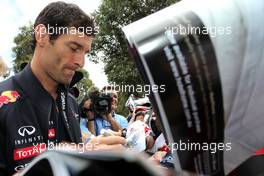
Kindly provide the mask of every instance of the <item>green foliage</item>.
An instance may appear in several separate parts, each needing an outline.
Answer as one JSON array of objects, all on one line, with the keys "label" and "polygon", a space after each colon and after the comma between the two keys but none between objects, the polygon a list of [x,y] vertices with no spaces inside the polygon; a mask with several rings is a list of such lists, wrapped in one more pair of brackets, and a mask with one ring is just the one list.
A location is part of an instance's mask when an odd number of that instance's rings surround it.
[{"label": "green foliage", "polygon": [[[96,22],[100,29],[100,31],[93,44],[93,49],[91,54],[95,62],[100,59],[106,64],[104,69],[110,83],[115,83],[119,85],[142,85],[143,82],[136,67],[134,62],[129,55],[124,35],[123,34],[121,28],[131,23],[155,12],[173,4],[179,0],[176,0],[110,0],[103,0],[101,5],[98,10],[94,14],[96,18]],[[124,106],[125,102],[129,95],[128,93],[122,93],[120,96],[120,101],[118,111],[122,113],[126,113]]]},{"label": "green foliage", "polygon": [[116,111],[118,113],[126,117],[127,117],[127,116],[129,113],[128,109],[125,107],[125,104],[130,94],[126,92],[121,92],[119,95],[118,107]]},{"label": "green foliage", "polygon": [[29,25],[25,26],[19,28],[20,31],[18,35],[14,38],[14,42],[16,45],[16,46],[12,48],[13,55],[15,58],[15,60],[13,62],[13,68],[15,72],[21,71],[20,70],[20,66],[21,64],[26,62],[26,63],[30,61],[33,55],[32,41],[33,29],[33,24],[29,23]]},{"label": "green foliage", "polygon": [[84,97],[87,93],[89,88],[93,86],[94,86],[94,85],[91,79],[89,79],[89,74],[86,70],[82,69],[81,72],[82,72],[84,76],[82,80],[76,84],[76,86],[78,89],[80,93],[78,99],[76,100],[80,103]]}]

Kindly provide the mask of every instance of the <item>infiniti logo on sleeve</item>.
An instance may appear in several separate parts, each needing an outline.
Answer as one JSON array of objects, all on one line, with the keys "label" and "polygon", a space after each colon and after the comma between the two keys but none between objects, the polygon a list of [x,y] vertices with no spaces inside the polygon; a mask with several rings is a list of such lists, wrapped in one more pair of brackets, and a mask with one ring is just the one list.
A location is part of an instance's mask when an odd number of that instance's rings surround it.
[{"label": "infiniti logo on sleeve", "polygon": [[23,126],[19,128],[18,131],[19,134],[24,137],[26,133],[28,136],[33,134],[35,131],[35,127],[31,126]]}]

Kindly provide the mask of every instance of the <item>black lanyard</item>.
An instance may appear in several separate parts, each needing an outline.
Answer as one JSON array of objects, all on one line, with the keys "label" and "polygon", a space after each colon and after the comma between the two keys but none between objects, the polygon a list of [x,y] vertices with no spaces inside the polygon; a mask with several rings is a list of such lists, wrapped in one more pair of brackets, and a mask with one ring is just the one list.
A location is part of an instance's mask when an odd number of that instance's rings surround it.
[{"label": "black lanyard", "polygon": [[68,133],[71,140],[72,143],[74,141],[72,133],[70,127],[68,118],[67,103],[67,96],[68,92],[65,86],[63,85],[59,85],[57,91],[57,96],[58,94],[57,101],[58,105],[59,115],[63,120],[63,121]]}]

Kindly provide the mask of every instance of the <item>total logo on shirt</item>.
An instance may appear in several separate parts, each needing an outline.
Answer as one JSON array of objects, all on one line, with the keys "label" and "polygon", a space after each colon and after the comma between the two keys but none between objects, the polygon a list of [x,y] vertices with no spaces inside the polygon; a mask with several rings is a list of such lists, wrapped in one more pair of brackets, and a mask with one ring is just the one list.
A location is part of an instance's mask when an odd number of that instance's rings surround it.
[{"label": "total logo on shirt", "polygon": [[46,145],[44,144],[39,144],[35,145],[23,148],[15,149],[13,153],[13,156],[14,160],[20,160],[33,157],[33,156],[37,156],[38,155],[44,151],[46,150]]}]

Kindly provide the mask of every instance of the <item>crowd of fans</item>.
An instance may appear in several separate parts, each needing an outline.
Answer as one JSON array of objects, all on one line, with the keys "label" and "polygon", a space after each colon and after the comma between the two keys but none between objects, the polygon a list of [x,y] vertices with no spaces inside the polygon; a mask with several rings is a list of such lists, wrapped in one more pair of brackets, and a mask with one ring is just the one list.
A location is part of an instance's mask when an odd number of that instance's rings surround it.
[{"label": "crowd of fans", "polygon": [[81,110],[81,115],[80,125],[83,141],[88,142],[96,136],[103,135],[101,136],[115,135],[124,137],[127,141],[126,148],[139,153],[145,153],[149,156],[149,160],[151,160],[158,164],[168,168],[174,168],[173,159],[163,134],[161,124],[154,111],[148,97],[135,97],[132,93],[124,106],[129,110],[129,114],[125,117],[115,112],[118,105],[118,91],[112,86],[107,86],[100,91],[99,89],[92,87],[82,101],[79,106]]}]

